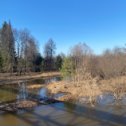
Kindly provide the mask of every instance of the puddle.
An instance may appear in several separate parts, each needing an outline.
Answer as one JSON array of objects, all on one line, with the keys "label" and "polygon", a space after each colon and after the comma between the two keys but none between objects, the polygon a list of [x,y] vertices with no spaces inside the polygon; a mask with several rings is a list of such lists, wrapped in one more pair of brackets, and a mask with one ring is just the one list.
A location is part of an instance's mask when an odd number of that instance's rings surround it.
[{"label": "puddle", "polygon": [[122,105],[126,105],[126,94],[125,94],[121,97],[120,102]]},{"label": "puddle", "polygon": [[64,96],[68,94],[69,93],[64,92],[60,92],[58,93],[53,95],[54,100],[55,99],[59,99],[59,98]]},{"label": "puddle", "polygon": [[53,78],[49,78],[45,79],[45,82],[43,83],[48,84],[54,82],[60,81],[61,79],[61,77],[51,77]]},{"label": "puddle", "polygon": [[89,97],[80,97],[76,102],[76,104],[88,104],[89,102]]},{"label": "puddle", "polygon": [[48,97],[48,92],[47,88],[42,88],[41,90],[40,88],[39,94],[40,98],[43,98]]},{"label": "puddle", "polygon": [[48,84],[54,82],[59,81],[63,78],[59,77],[51,77],[49,78],[43,78],[45,79],[41,78],[36,79],[28,81],[27,80],[28,84],[29,85],[36,84],[40,84],[38,85],[43,84],[41,85]]},{"label": "puddle", "polygon": [[12,101],[16,99],[17,97],[17,92],[16,91],[12,89],[12,85],[7,85],[5,86],[1,86],[0,89],[0,102]]},{"label": "puddle", "polygon": [[114,98],[113,94],[109,93],[104,93],[106,94],[103,94],[97,97],[96,100],[97,104],[102,105],[111,105],[115,104],[116,100],[115,102],[115,96]]}]

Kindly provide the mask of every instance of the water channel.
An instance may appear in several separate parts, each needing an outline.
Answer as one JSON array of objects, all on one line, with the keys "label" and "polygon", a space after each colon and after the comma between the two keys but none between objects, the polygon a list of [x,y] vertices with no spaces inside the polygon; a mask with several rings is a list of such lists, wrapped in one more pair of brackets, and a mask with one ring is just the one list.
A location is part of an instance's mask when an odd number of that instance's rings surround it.
[{"label": "water channel", "polygon": [[[0,126],[125,126],[126,124],[126,101],[125,96],[118,106],[115,102],[113,96],[110,94],[104,94],[103,96],[99,96],[97,99],[98,103],[93,107],[89,105],[83,104],[77,104],[60,102],[51,104],[40,104],[34,108],[30,109],[19,110],[15,112],[6,112],[1,110],[0,113]],[[12,88],[12,85],[1,86],[0,91],[0,102],[4,102],[13,100],[26,99],[28,95],[27,90],[24,83],[22,85],[18,85],[19,89],[16,93]],[[40,88],[33,92],[43,98],[46,98],[48,95],[48,90],[45,88]],[[44,81],[44,83],[47,83],[51,81],[57,81],[53,78],[48,80]],[[62,93],[60,94],[56,94],[55,97],[59,97],[63,95]],[[43,80],[39,80],[40,82],[41,84],[41,81],[43,85]],[[17,85],[13,85],[13,87],[17,88],[17,86]]]}]

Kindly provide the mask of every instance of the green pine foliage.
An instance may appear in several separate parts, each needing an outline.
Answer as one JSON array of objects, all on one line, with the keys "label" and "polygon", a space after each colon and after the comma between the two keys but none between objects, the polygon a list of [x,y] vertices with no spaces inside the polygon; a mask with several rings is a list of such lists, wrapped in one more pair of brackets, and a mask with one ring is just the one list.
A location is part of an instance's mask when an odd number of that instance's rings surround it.
[{"label": "green pine foliage", "polygon": [[65,57],[63,61],[63,64],[61,70],[62,75],[64,78],[68,78],[72,76],[75,72],[74,73],[75,68],[74,70],[74,65],[71,58],[69,57]]}]

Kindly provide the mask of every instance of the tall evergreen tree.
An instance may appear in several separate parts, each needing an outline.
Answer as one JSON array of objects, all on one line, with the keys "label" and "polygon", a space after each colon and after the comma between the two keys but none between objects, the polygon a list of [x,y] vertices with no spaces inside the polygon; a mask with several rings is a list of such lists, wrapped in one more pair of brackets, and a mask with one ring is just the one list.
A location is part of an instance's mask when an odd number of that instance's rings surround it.
[{"label": "tall evergreen tree", "polygon": [[5,72],[13,72],[13,70],[15,63],[15,43],[13,33],[12,26],[11,28],[11,23],[4,22],[4,23],[1,30],[1,50],[3,61],[3,67]]},{"label": "tall evergreen tree", "polygon": [[60,55],[59,54],[56,58],[55,64],[56,68],[56,70],[60,70],[62,66],[63,61],[63,57]]}]

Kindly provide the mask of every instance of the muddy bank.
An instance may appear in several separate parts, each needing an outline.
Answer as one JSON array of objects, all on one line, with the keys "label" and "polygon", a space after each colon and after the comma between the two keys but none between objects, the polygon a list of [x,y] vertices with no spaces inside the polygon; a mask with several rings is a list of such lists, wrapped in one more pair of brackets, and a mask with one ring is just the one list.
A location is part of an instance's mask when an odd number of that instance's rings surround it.
[{"label": "muddy bank", "polygon": [[60,72],[47,72],[45,73],[28,73],[25,75],[18,76],[14,75],[12,75],[5,73],[0,73],[0,85],[7,84],[16,84],[21,81],[32,81],[36,79],[47,79],[51,77],[59,77],[61,75]]}]

